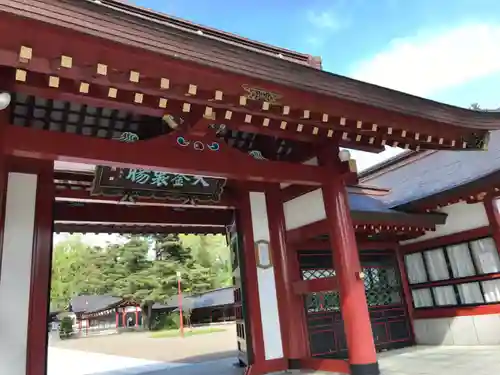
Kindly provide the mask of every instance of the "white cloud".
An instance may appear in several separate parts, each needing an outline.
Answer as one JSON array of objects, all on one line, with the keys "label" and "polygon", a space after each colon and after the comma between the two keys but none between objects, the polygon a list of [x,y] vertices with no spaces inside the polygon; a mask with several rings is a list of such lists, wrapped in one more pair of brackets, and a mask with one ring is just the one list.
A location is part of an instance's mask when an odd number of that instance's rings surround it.
[{"label": "white cloud", "polygon": [[447,29],[432,33],[427,32],[391,41],[387,48],[374,56],[357,64],[349,75],[360,80],[421,96],[430,96],[442,90],[459,86],[476,79],[483,78],[500,71],[500,25],[486,24],[466,24],[461,26]]},{"label": "white cloud", "polygon": [[310,9],[307,13],[307,18],[310,23],[315,27],[321,29],[325,29],[331,31],[336,31],[343,27],[344,23],[338,18],[335,12],[331,11],[325,11],[317,12]]},{"label": "white cloud", "polygon": [[306,29],[305,37],[304,40],[308,47],[314,50],[317,50],[326,44],[331,36],[340,30],[343,29],[349,25],[347,18],[340,18],[338,14],[344,14],[345,12],[335,9],[317,11],[309,9],[311,10],[306,11],[306,18],[311,27]]}]

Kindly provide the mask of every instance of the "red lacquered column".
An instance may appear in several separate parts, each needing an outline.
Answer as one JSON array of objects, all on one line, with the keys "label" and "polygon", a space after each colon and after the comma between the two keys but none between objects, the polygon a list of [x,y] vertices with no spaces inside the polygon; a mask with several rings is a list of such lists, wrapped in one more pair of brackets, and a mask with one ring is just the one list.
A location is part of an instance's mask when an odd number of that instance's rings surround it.
[{"label": "red lacquered column", "polygon": [[376,375],[380,374],[378,365],[363,279],[355,235],[352,222],[346,189],[337,167],[340,163],[336,150],[329,150],[320,156],[321,164],[329,169],[331,178],[324,183],[322,189],[329,231],[328,232],[332,248],[333,260],[340,289],[340,303],[348,349],[350,366],[352,375]]},{"label": "red lacquered column", "polygon": [[44,375],[46,371],[47,361],[49,304],[53,230],[53,206],[55,194],[53,175],[53,162],[25,159],[15,159],[11,170],[27,173],[31,172],[38,175],[35,212],[34,232],[32,256],[30,300],[29,309],[29,324],[27,342],[27,352],[26,375]]},{"label": "red lacquered column", "polygon": [[307,348],[307,339],[302,328],[305,323],[303,302],[300,296],[293,293],[292,284],[296,275],[293,274],[295,270],[292,266],[294,252],[287,249],[285,219],[280,187],[277,185],[266,190],[266,201],[268,216],[270,235],[271,255],[273,260],[276,286],[279,297],[278,304],[280,319],[280,324],[285,356],[288,360],[289,369],[300,369],[300,359],[308,357]]}]

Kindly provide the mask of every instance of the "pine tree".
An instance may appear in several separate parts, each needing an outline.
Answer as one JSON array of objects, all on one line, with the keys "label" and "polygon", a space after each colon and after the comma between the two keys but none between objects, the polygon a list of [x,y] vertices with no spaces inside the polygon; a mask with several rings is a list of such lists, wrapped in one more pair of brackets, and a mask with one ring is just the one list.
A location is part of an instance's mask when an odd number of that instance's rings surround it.
[{"label": "pine tree", "polygon": [[[197,294],[226,285],[231,273],[229,251],[222,236],[183,236],[169,234],[150,236],[124,236],[125,241],[120,244],[114,244],[101,248],[88,246],[83,240],[82,236],[71,235],[64,241],[58,243],[54,249],[52,271],[51,308],[56,309],[63,309],[68,306],[70,299],[78,295],[87,294],[100,295],[111,294],[117,297],[130,298],[141,304],[143,308],[146,325],[150,320],[152,305],[156,302],[164,303],[177,296],[177,272],[181,272],[183,295]],[[155,253],[156,260],[149,259],[151,251]]]},{"label": "pine tree", "polygon": [[161,260],[165,261],[168,260],[176,262],[181,264],[185,264],[192,261],[192,257],[190,249],[183,246],[179,238],[179,234],[158,234],[151,237],[154,243],[154,248],[156,256],[156,260]]}]

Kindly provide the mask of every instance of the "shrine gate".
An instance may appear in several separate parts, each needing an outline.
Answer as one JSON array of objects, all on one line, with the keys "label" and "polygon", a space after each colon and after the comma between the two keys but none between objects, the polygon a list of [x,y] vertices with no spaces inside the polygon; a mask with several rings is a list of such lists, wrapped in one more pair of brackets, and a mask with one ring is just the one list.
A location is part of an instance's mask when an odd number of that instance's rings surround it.
[{"label": "shrine gate", "polygon": [[[356,165],[345,148],[379,153],[387,146],[413,150],[448,150],[458,152],[485,149],[491,129],[500,129],[500,114],[453,107],[321,71],[321,59],[260,43],[112,0],[4,0],[0,5],[0,188],[1,215],[0,332],[0,373],[11,375],[44,375],[46,370],[48,302],[53,231],[226,233],[234,252],[235,281],[240,357],[248,375],[306,368],[361,375],[379,375],[376,351],[414,344],[401,262],[387,243],[416,238],[446,221],[443,215],[431,213],[406,213],[386,208],[376,203],[377,188],[358,184]],[[328,240],[328,249],[316,247],[318,240]]]}]

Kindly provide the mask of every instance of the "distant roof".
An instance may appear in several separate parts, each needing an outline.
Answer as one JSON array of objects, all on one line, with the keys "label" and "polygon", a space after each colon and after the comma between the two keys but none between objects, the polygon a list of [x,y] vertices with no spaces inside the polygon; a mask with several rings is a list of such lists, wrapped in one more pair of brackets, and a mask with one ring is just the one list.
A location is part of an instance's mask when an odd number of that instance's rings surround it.
[{"label": "distant roof", "polygon": [[493,131],[491,135],[488,151],[464,151],[460,152],[446,151],[434,151],[401,155],[386,162],[384,168],[374,168],[369,171],[360,174],[361,182],[380,187],[392,189],[389,194],[377,197],[390,208],[394,208],[450,190],[473,182],[477,180],[496,173],[500,170],[500,131]]},{"label": "distant roof", "polygon": [[80,313],[87,312],[87,313],[99,311],[115,305],[119,303],[124,300],[122,298],[106,295],[101,296],[99,295],[82,295],[72,298],[70,302],[71,311],[75,313]]},{"label": "distant roof", "polygon": [[[234,287],[226,287],[224,288],[216,289],[202,294],[184,297],[182,302],[184,307],[194,309],[229,305],[234,303]],[[178,296],[173,296],[167,300],[165,304],[156,303],[153,305],[153,309],[174,309],[178,308]]]},{"label": "distant roof", "polygon": [[348,194],[349,205],[351,210],[351,215],[354,220],[359,223],[371,223],[376,222],[380,223],[397,222],[403,225],[419,225],[432,227],[433,225],[444,224],[445,220],[445,215],[429,213],[422,214],[401,212],[390,208],[381,198],[385,198],[385,195],[374,197],[356,194]]},{"label": "distant roof", "polygon": [[218,289],[211,291],[207,292],[199,296],[195,301],[195,308],[202,308],[233,304],[234,302],[234,287],[227,287],[225,288]]}]

